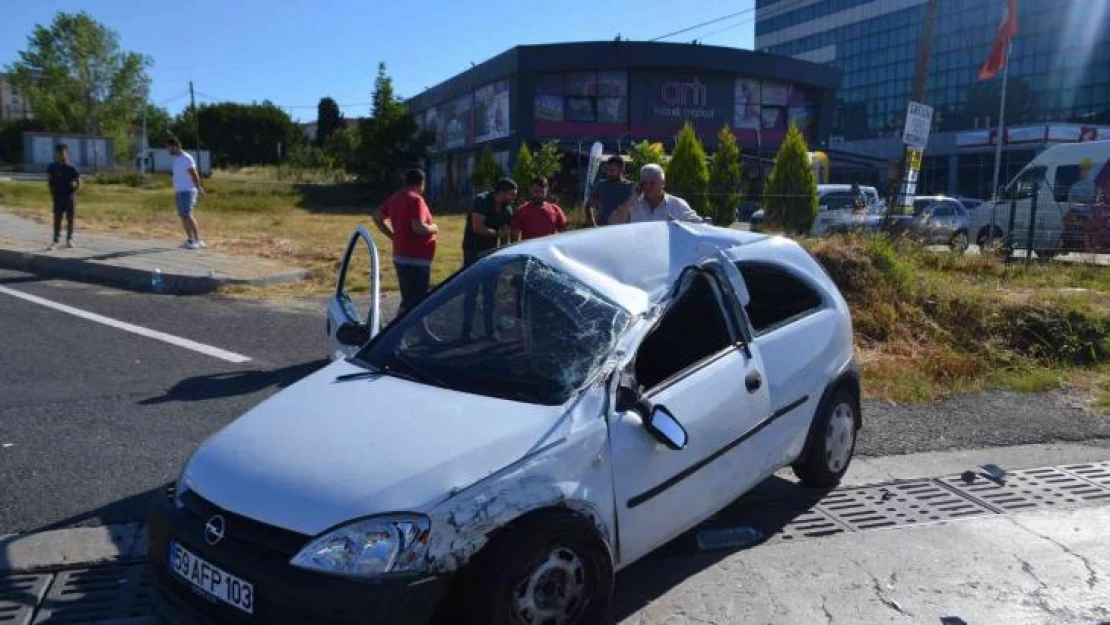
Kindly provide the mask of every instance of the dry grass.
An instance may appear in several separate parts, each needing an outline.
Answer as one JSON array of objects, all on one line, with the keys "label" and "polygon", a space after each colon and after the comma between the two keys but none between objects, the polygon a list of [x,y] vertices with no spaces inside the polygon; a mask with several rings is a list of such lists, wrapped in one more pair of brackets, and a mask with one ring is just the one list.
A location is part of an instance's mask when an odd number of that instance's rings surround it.
[{"label": "dry grass", "polygon": [[[259,182],[243,174],[217,175],[204,182],[208,192],[198,203],[196,216],[210,251],[278,260],[289,265],[314,269],[314,277],[305,283],[280,287],[277,292],[319,295],[333,288],[337,267],[351,233],[361,223],[373,234],[382,256],[383,289],[396,291],[396,277],[390,261],[391,243],[374,228],[370,216],[372,204],[356,191],[323,187],[303,189],[289,183]],[[148,184],[137,187],[88,181],[79,195],[77,229],[126,236],[180,239],[183,234],[167,179],[153,176]],[[11,212],[46,224],[50,220],[49,199],[45,183],[0,182],[0,204]],[[455,271],[462,263],[461,244],[463,221],[462,215],[437,215],[440,231],[432,279],[435,284]]]},{"label": "dry grass", "polygon": [[[837,283],[852,307],[859,355],[864,367],[868,395],[902,401],[930,400],[946,393],[990,387],[1034,392],[1065,387],[1078,375],[1093,371],[1110,360],[1110,268],[1055,263],[1041,266],[1008,266],[991,258],[932,253],[905,241],[893,243],[878,237],[853,236],[804,241]],[[1105,377],[1095,379],[1088,389],[1092,395],[1100,393],[1106,403]]]}]

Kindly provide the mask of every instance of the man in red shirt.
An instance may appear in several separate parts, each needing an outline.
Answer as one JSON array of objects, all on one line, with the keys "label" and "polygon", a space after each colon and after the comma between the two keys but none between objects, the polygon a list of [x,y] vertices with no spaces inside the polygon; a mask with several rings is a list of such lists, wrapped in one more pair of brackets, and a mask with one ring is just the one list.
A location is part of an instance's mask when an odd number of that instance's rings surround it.
[{"label": "man in red shirt", "polygon": [[552,235],[563,231],[567,226],[567,218],[559,206],[546,200],[548,188],[548,181],[542,177],[537,177],[532,180],[531,187],[531,200],[518,208],[514,213],[512,219],[513,238],[516,239],[518,233],[523,240]]},{"label": "man in red shirt", "polygon": [[438,228],[423,197],[426,176],[421,169],[412,169],[405,173],[405,188],[390,196],[381,206],[373,218],[376,225],[393,242],[393,258],[402,298],[398,316],[409,310],[427,294],[430,284],[430,269],[435,252]]}]

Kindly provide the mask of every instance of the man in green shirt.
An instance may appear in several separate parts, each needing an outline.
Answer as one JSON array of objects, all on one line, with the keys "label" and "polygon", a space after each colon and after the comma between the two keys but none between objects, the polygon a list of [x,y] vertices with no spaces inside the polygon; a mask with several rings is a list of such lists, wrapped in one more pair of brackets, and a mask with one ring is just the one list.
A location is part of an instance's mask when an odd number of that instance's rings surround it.
[{"label": "man in green shirt", "polygon": [[[511,178],[499,179],[493,189],[476,196],[464,231],[463,242],[464,268],[471,266],[486,254],[497,248],[501,240],[512,242],[511,224],[513,211],[512,203],[516,197],[518,187]],[[464,295],[464,314],[462,340],[471,340],[478,289],[482,290],[483,308],[483,318],[486,337],[494,338],[494,302],[498,276],[492,273],[490,279],[479,282],[477,287]]]},{"label": "man in green shirt", "polygon": [[513,213],[512,203],[516,198],[518,187],[511,178],[501,178],[495,185],[493,190],[481,193],[475,197],[463,238],[464,268],[477,261],[480,257],[498,247],[501,239],[509,240],[511,231],[510,227]]}]

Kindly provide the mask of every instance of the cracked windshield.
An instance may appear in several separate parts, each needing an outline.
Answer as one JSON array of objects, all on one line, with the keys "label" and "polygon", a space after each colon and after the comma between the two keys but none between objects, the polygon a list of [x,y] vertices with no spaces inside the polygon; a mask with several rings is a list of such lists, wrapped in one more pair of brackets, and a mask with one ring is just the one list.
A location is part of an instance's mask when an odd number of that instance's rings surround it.
[{"label": "cracked windshield", "polygon": [[728,0],[677,5],[665,0],[392,3],[359,1],[135,3],[129,0],[7,1],[0,18],[0,623],[572,625],[883,623],[1110,625],[1110,60],[1110,0]]}]

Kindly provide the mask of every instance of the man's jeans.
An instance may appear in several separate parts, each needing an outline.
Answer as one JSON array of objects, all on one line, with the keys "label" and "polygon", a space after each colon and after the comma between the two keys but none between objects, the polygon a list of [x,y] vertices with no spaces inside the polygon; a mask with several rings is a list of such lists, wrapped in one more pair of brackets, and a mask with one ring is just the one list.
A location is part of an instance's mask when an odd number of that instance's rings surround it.
[{"label": "man's jeans", "polygon": [[425,266],[395,262],[395,267],[402,299],[398,316],[405,313],[418,303],[428,293],[430,282],[430,266]]}]

